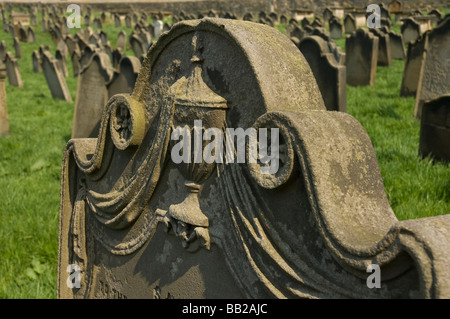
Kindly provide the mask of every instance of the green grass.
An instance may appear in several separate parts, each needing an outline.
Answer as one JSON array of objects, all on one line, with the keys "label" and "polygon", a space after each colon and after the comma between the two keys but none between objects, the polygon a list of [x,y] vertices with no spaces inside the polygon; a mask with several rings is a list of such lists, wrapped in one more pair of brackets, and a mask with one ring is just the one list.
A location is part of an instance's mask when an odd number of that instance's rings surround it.
[{"label": "green grass", "polygon": [[[18,61],[24,84],[22,89],[11,87],[6,80],[7,102],[11,135],[0,139],[0,298],[56,298],[56,283],[61,160],[64,148],[71,135],[73,108],[73,103],[52,99],[43,74],[32,73],[31,53],[42,44],[50,44],[52,54],[56,48],[48,33],[42,34],[40,23],[36,28],[37,43],[22,43],[23,58]],[[421,160],[418,155],[420,123],[413,118],[414,98],[399,98],[404,61],[394,61],[392,68],[381,67],[377,69],[376,84],[371,87],[347,88],[348,113],[358,119],[370,136],[375,148],[389,200],[399,219],[416,218],[450,213],[450,169],[448,164],[434,163],[429,159]],[[120,28],[115,28],[109,17],[104,27],[114,48]],[[71,62],[68,58],[69,75],[66,80],[74,102],[77,83],[77,79],[73,77]],[[14,52],[12,38],[0,29],[0,39],[5,40],[9,51]],[[343,47],[346,40],[342,38],[335,42]],[[277,28],[283,32],[287,25],[282,25]],[[123,28],[129,35],[132,29]],[[129,49],[126,54],[133,55]]]}]

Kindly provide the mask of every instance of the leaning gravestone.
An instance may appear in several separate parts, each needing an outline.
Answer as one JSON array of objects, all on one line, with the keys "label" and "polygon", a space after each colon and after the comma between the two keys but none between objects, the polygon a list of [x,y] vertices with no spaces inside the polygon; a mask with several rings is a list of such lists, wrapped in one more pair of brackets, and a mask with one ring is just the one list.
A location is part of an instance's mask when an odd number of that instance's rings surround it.
[{"label": "leaning gravestone", "polygon": [[7,50],[7,48],[5,40],[2,40],[0,44],[0,61],[3,61],[5,58]]},{"label": "leaning gravestone", "polygon": [[44,51],[42,57],[42,69],[45,77],[52,96],[55,99],[61,99],[71,103],[72,99],[69,91],[63,74],[61,70],[59,65],[58,60],[53,57],[49,51]]},{"label": "leaning gravestone", "polygon": [[123,51],[127,50],[126,49],[127,37],[127,33],[123,30],[121,30],[118,35],[116,45],[116,47],[121,49]]},{"label": "leaning gravestone", "polygon": [[329,23],[330,35],[332,39],[340,39],[343,35],[343,28],[341,23],[336,19],[331,19]]},{"label": "leaning gravestone", "polygon": [[134,88],[136,80],[140,70],[141,66],[140,60],[135,57],[131,56],[129,57],[123,57],[119,63],[117,70],[114,71],[114,75],[110,83],[107,84],[108,92],[108,98],[111,98],[114,94],[125,93],[131,94]]},{"label": "leaning gravestone", "polygon": [[153,23],[154,28],[154,32],[155,38],[159,39],[163,31],[163,22],[160,20],[158,20]]},{"label": "leaning gravestone", "polygon": [[424,61],[419,76],[418,90],[416,96],[416,102],[414,111],[414,115],[417,119],[421,117],[421,111],[424,101],[434,99],[446,94],[450,94],[450,19],[447,19],[446,21],[427,33],[425,47]]},{"label": "leaning gravestone", "polygon": [[55,52],[55,57],[58,63],[59,68],[64,77],[66,77],[69,75],[67,66],[66,59],[64,53],[60,52],[62,51],[58,49]]},{"label": "leaning gravestone", "polygon": [[145,46],[143,42],[139,36],[137,35],[132,35],[130,38],[130,44],[131,48],[133,51],[135,56],[139,58],[141,58],[141,56],[145,55],[147,51],[145,50]]},{"label": "leaning gravestone", "polygon": [[10,133],[9,121],[8,116],[7,108],[6,91],[5,85],[6,71],[6,67],[2,60],[0,60],[0,137],[8,136]]},{"label": "leaning gravestone", "polygon": [[344,21],[345,34],[350,34],[357,30],[356,22],[355,19],[352,14],[349,13],[345,16]]},{"label": "leaning gravestone", "polygon": [[420,24],[416,22],[413,18],[408,18],[403,20],[403,23],[401,27],[401,32],[403,36],[405,43],[410,43],[415,41],[420,37],[421,33],[420,28]]},{"label": "leaning gravestone", "polygon": [[343,64],[341,66],[330,51],[326,41],[318,36],[309,36],[304,38],[303,38],[298,47],[307,61],[312,70],[323,98],[327,110],[333,111],[339,111],[346,112],[346,68]]},{"label": "leaning gravestone", "polygon": [[390,50],[391,58],[393,59],[400,60],[404,60],[406,56],[405,49],[405,47],[402,34],[398,34],[391,30],[390,30],[386,32],[389,36]]},{"label": "leaning gravestone", "polygon": [[109,83],[113,75],[113,70],[110,64],[109,59],[104,53],[94,52],[87,64],[81,64],[82,69],[79,74],[72,130],[72,138],[85,138],[97,136],[99,132],[99,124],[104,108],[108,99],[107,83]]},{"label": "leaning gravestone", "polygon": [[7,52],[5,56],[5,60],[6,71],[8,79],[10,85],[13,86],[21,88],[23,87],[23,84],[17,60],[14,58],[10,52]]},{"label": "leaning gravestone", "polygon": [[36,38],[34,30],[32,27],[28,27],[27,32],[27,42],[33,43],[36,42]]},{"label": "leaning gravestone", "polygon": [[71,55],[72,66],[73,72],[74,77],[78,77],[80,70],[80,64],[81,54],[79,50],[80,49],[75,49]]},{"label": "leaning gravestone", "polygon": [[426,38],[427,32],[414,42],[410,43],[408,47],[405,65],[403,73],[400,95],[404,97],[411,96],[416,96],[419,79],[420,74],[424,60]]},{"label": "leaning gravestone", "polygon": [[42,72],[41,63],[41,58],[39,53],[38,50],[34,50],[32,54],[32,58],[33,72],[38,73]]},{"label": "leaning gravestone", "polygon": [[422,157],[430,156],[438,161],[450,162],[450,94],[448,94],[429,101],[426,101],[423,106],[422,110],[420,134],[419,153]]},{"label": "leaning gravestone", "polygon": [[346,38],[346,56],[347,78],[347,84],[354,86],[374,85],[375,81],[377,63],[378,59],[378,38],[371,33],[364,29],[359,29]]},{"label": "leaning gravestone", "polygon": [[[218,19],[204,19],[179,22],[151,48],[142,68],[132,94],[117,94],[105,104],[98,137],[91,139],[72,139],[66,146],[62,165],[57,297],[65,298],[450,298],[450,215],[412,220],[399,221],[390,207],[372,144],[363,127],[347,113],[327,111],[307,62],[290,40],[274,28],[245,21]],[[245,159],[250,148],[233,145],[231,127],[257,133],[259,129],[272,128],[273,152],[281,151],[278,170],[272,171],[260,161],[238,163],[230,154],[241,153]],[[199,144],[201,155],[198,161],[178,161],[179,143],[172,137],[184,133],[183,142],[203,129],[220,142]],[[380,289],[369,289],[367,268],[373,264],[381,268]],[[226,164],[220,158],[223,134],[228,148]],[[92,99],[86,99],[86,107],[90,107]]]},{"label": "leaning gravestone", "polygon": [[390,47],[390,41],[389,34],[384,33],[381,29],[375,28],[370,28],[369,31],[373,34],[378,37],[378,58],[377,65],[380,66],[390,66],[392,65],[392,61]]},{"label": "leaning gravestone", "polygon": [[22,51],[20,42],[18,38],[16,37],[14,37],[13,43],[14,41],[15,56],[16,58],[21,59],[22,57]]}]

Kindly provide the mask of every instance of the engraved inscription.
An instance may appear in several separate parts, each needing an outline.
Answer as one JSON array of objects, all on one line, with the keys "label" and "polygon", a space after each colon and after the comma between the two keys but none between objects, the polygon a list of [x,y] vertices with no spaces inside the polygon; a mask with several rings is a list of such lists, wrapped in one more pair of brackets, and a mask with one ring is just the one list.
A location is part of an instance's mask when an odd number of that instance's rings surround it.
[{"label": "engraved inscription", "polygon": [[128,299],[127,296],[122,293],[116,289],[112,287],[111,286],[111,285],[100,280],[99,279],[100,286],[100,290],[99,290],[102,296],[109,299]]}]

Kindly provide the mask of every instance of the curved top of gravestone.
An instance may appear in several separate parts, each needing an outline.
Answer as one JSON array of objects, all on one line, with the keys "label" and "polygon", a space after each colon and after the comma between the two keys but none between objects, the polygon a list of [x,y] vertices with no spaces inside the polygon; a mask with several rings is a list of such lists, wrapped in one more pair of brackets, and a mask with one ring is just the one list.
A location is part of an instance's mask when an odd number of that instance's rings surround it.
[{"label": "curved top of gravestone", "polygon": [[[201,20],[186,21],[174,25],[169,33],[162,35],[158,42],[150,49],[139,76],[133,94],[134,98],[141,101],[145,100],[147,105],[154,105],[159,99],[151,96],[153,85],[163,78],[173,77],[165,85],[169,87],[179,78],[183,76],[187,77],[192,69],[193,44],[192,43],[194,35],[200,40],[204,79],[211,88],[226,99],[230,105],[229,122],[234,127],[249,127],[260,115],[272,110],[325,110],[324,102],[318,90],[317,84],[308,63],[293,43],[276,29],[255,23],[235,20],[212,18],[205,18]],[[149,109],[150,114],[155,113]]]}]

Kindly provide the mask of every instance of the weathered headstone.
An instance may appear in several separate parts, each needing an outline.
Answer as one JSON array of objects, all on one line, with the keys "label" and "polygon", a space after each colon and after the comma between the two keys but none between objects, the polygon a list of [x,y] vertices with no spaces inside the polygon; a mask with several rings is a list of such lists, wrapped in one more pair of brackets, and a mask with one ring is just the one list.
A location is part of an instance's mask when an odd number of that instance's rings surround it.
[{"label": "weathered headstone", "polygon": [[39,52],[36,50],[34,50],[32,54],[32,58],[33,72],[38,73],[42,72],[41,63],[41,58]]},{"label": "weathered headstone", "polygon": [[420,74],[414,112],[414,116],[417,118],[421,118],[421,111],[424,101],[435,99],[446,94],[450,94],[450,18],[445,23],[441,24],[437,27],[427,33],[425,48],[424,60]]},{"label": "weathered headstone", "polygon": [[68,52],[68,56],[70,56],[70,58],[75,50],[80,50],[79,46],[78,45],[78,41],[75,40],[72,35],[67,35],[69,36],[66,36],[64,41],[67,47]]},{"label": "weathered headstone", "polygon": [[31,26],[27,29],[27,42],[33,43],[36,42],[36,38],[34,30]]},{"label": "weathered headstone", "polygon": [[399,12],[402,11],[402,3],[398,0],[394,0],[390,2],[388,8],[391,13]]},{"label": "weathered headstone", "polygon": [[9,121],[7,107],[6,90],[5,85],[6,71],[6,67],[2,60],[0,60],[0,137],[8,136],[10,133]]},{"label": "weathered headstone", "polygon": [[55,52],[55,58],[57,61],[58,66],[63,76],[66,77],[69,75],[67,66],[65,54],[60,51],[62,50],[57,49]]},{"label": "weathered headstone", "polygon": [[102,27],[102,23],[100,19],[101,18],[95,18],[93,21],[93,28],[101,29]]},{"label": "weathered headstone", "polygon": [[110,81],[113,75],[113,70],[109,62],[109,58],[105,54],[101,53],[95,52],[86,66],[82,67],[78,78],[78,82],[72,130],[72,138],[85,138],[97,136],[99,132],[100,120],[105,106],[108,99],[108,91],[106,86]]},{"label": "weathered headstone", "polygon": [[49,51],[44,51],[42,57],[42,69],[45,77],[52,96],[55,99],[61,99],[71,103],[72,99],[64,77],[57,60],[53,57]]},{"label": "weathered headstone", "polygon": [[80,66],[81,52],[78,50],[80,49],[77,49],[73,51],[71,55],[72,65],[73,73],[74,77],[78,77],[80,70]]},{"label": "weathered headstone", "polygon": [[352,14],[351,15],[350,13],[346,15],[344,19],[344,24],[345,32],[346,34],[350,34],[356,31],[356,23],[355,19]]},{"label": "weathered headstone", "polygon": [[[282,37],[276,29],[258,24],[226,19],[179,22],[167,36],[160,39],[147,57],[132,94],[117,94],[105,104],[98,138],[72,140],[67,144],[62,163],[60,225],[57,298],[350,298],[449,298],[450,215],[399,221],[390,207],[370,137],[359,122],[346,113],[327,111],[307,62],[287,37]],[[245,158],[251,147],[236,147],[226,128],[252,129],[256,133],[262,129],[277,128],[279,138],[272,137],[272,151],[280,150],[278,171],[274,172],[261,162],[210,161],[212,153],[220,156],[222,141],[232,145],[226,154],[243,153]],[[178,161],[176,133],[184,132],[183,143],[199,132],[213,135],[219,142],[205,141],[197,146],[205,154],[197,161]],[[381,268],[380,288],[370,289],[371,268]]]},{"label": "weathered headstone", "polygon": [[394,59],[400,60],[404,60],[406,56],[405,47],[402,34],[398,34],[391,30],[386,33],[389,35],[390,50],[391,58]]},{"label": "weathered headstone", "polygon": [[121,30],[118,35],[116,45],[117,48],[119,48],[124,51],[126,50],[127,37],[127,33],[123,30]]},{"label": "weathered headstone", "polygon": [[136,57],[140,58],[142,56],[146,54],[145,45],[139,36],[135,35],[132,35],[130,38],[130,45]]},{"label": "weathered headstone", "polygon": [[420,134],[419,153],[422,157],[430,156],[438,161],[450,162],[450,93],[432,100],[425,102],[422,109]]},{"label": "weathered headstone", "polygon": [[401,96],[405,97],[410,96],[416,96],[419,78],[424,60],[426,38],[426,34],[424,34],[415,41],[409,44],[408,47],[404,70],[403,73],[400,95]]},{"label": "weathered headstone", "polygon": [[331,19],[329,23],[330,35],[332,39],[338,39],[342,38],[343,34],[343,27],[341,23],[336,19]]},{"label": "weathered headstone", "polygon": [[389,34],[384,33],[381,29],[377,28],[370,28],[369,31],[373,34],[378,37],[379,41],[378,42],[378,60],[377,65],[380,66],[390,66],[392,65],[392,61],[390,49],[390,41]]},{"label": "weathered headstone", "polygon": [[112,51],[112,64],[115,69],[119,64],[123,57],[125,57],[125,55],[122,50],[123,49],[117,48]]},{"label": "weathered headstone", "polygon": [[13,86],[21,88],[23,87],[22,77],[21,76],[18,63],[16,59],[14,58],[10,52],[7,52],[5,56],[5,60],[6,71],[8,79],[10,85]]},{"label": "weathered headstone", "polygon": [[403,23],[401,27],[401,32],[403,36],[404,42],[408,44],[409,43],[416,41],[420,36],[421,35],[420,26],[413,18],[408,18],[403,20]]},{"label": "weathered headstone", "polygon": [[122,27],[122,22],[120,16],[117,14],[114,15],[114,19],[115,27],[117,28]]},{"label": "weathered headstone", "polygon": [[354,86],[374,85],[375,81],[377,63],[378,59],[378,38],[371,33],[364,29],[359,29],[346,38],[346,50],[347,84]]},{"label": "weathered headstone", "polygon": [[160,20],[158,20],[154,22],[153,27],[154,25],[154,30],[155,38],[159,39],[160,35],[161,36],[163,28],[163,22]]},{"label": "weathered headstone", "polygon": [[134,88],[141,65],[140,61],[138,58],[131,56],[127,57],[123,57],[119,63],[115,71],[111,82],[107,84],[108,92],[108,98],[111,98],[113,95],[121,93],[127,93],[131,94]]},{"label": "weathered headstone", "polygon": [[22,58],[22,54],[21,45],[19,39],[16,37],[14,37],[13,42],[14,43],[15,55],[16,58],[20,59]]},{"label": "weathered headstone", "polygon": [[5,58],[7,50],[7,48],[5,40],[2,40],[0,43],[0,61],[3,61]]},{"label": "weathered headstone", "polygon": [[125,18],[125,24],[126,28],[130,28],[132,27],[132,23],[131,18],[128,14]]},{"label": "weathered headstone", "polygon": [[346,112],[346,86],[347,82],[346,75],[346,67],[338,63],[333,55],[330,51],[326,41],[318,36],[310,36],[303,38],[298,47],[307,61],[312,70],[323,98],[327,110]]}]

